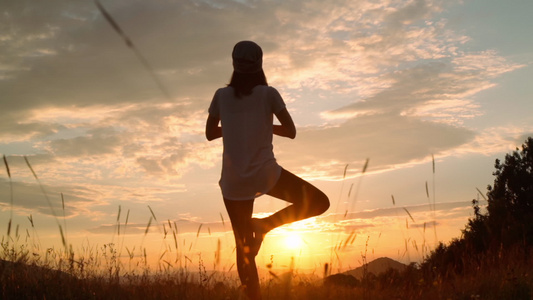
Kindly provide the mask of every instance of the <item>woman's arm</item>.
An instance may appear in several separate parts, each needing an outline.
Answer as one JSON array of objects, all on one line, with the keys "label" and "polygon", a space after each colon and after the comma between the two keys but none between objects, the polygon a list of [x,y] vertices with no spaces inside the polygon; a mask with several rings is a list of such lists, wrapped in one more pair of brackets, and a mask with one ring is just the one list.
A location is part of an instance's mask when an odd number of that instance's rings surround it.
[{"label": "woman's arm", "polygon": [[219,125],[220,118],[209,114],[209,115],[206,122],[205,134],[208,141],[209,141],[222,137],[222,129]]},{"label": "woman's arm", "polygon": [[276,114],[277,118],[281,124],[282,125],[273,125],[273,133],[277,135],[294,139],[296,135],[296,130],[295,125],[290,114],[289,113],[286,108],[285,108]]}]

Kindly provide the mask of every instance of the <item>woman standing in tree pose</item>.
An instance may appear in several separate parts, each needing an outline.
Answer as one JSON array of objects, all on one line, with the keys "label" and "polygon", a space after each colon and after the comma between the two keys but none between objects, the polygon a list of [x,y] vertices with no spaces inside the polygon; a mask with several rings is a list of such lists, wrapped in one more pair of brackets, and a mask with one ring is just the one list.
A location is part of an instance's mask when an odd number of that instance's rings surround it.
[{"label": "woman standing in tree pose", "polygon": [[[205,132],[208,141],[223,137],[223,160],[221,176],[219,183],[235,236],[238,274],[249,299],[261,299],[258,274],[255,259],[265,235],[271,230],[282,225],[324,213],[329,207],[329,199],[322,191],[278,165],[274,156],[272,142],[273,134],[294,139],[296,135],[296,128],[282,98],[275,88],[268,86],[262,67],[262,50],[256,43],[249,41],[241,41],[234,46],[232,54],[234,71],[229,86],[217,90],[210,105]],[[293,204],[263,219],[252,218],[254,199],[265,193]],[[273,125],[273,114],[278,119],[281,125]]]}]

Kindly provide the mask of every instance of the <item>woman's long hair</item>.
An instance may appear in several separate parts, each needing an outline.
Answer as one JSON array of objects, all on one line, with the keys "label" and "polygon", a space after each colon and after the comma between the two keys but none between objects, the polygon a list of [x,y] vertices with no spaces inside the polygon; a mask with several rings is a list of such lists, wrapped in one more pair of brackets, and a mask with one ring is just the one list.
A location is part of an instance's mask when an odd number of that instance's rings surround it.
[{"label": "woman's long hair", "polygon": [[253,88],[258,85],[263,85],[268,86],[267,79],[262,69],[261,71],[254,73],[245,73],[233,72],[230,82],[227,86],[233,87],[234,91],[236,97],[239,98],[244,95],[248,95],[251,94]]}]

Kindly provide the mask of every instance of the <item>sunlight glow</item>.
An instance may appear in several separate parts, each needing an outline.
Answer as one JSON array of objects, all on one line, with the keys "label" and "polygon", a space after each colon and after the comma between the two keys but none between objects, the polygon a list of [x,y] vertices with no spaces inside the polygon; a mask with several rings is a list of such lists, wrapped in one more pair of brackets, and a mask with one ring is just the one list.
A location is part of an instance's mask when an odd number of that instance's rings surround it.
[{"label": "sunlight glow", "polygon": [[288,233],[285,239],[285,247],[292,250],[298,249],[302,247],[303,243],[302,239],[299,234],[294,232],[289,232],[291,233]]}]

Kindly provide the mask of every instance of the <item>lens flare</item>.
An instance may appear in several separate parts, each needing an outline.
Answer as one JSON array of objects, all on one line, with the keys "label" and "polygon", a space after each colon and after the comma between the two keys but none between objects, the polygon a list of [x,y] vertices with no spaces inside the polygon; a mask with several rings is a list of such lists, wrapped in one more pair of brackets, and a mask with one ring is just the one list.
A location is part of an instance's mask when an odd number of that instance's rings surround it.
[{"label": "lens flare", "polygon": [[303,243],[303,241],[299,234],[292,232],[288,232],[285,238],[285,247],[292,250],[298,249],[302,247]]}]

